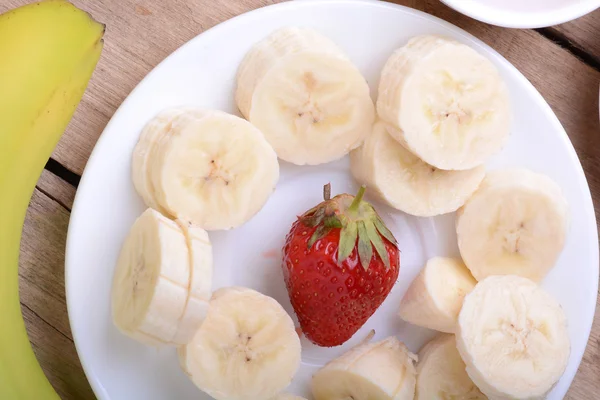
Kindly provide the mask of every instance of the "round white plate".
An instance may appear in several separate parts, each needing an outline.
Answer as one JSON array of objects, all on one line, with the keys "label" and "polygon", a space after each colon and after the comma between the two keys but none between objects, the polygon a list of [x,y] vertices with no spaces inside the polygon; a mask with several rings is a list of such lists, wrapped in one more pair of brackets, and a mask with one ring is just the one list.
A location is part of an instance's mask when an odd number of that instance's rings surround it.
[{"label": "round white plate", "polygon": [[600,7],[600,0],[440,0],[449,6],[464,14],[476,19],[491,24],[511,28],[538,28],[556,25],[576,19],[595,10]]},{"label": "round white plate", "polygon": [[[595,307],[598,276],[598,244],[595,217],[590,194],[581,165],[565,132],[545,101],[527,80],[501,56],[478,40],[450,24],[415,10],[381,2],[339,0],[316,2],[289,2],[257,10],[228,21],[198,36],[166,59],[140,83],[115,114],[105,130],[89,160],[78,191],[70,222],[66,255],[66,291],[71,326],[77,349],[88,378],[99,399],[208,399],[180,371],[174,348],[160,349],[146,347],[120,334],[111,321],[109,299],[113,269],[122,242],[135,218],[145,209],[134,189],[130,175],[131,153],[143,125],[160,110],[171,106],[190,104],[237,113],[233,98],[236,69],[249,47],[277,28],[294,25],[314,27],[338,43],[365,75],[375,95],[380,69],[393,50],[405,44],[410,37],[420,34],[444,34],[470,45],[495,62],[510,89],[515,115],[512,137],[503,152],[489,163],[488,167],[521,166],[548,174],[561,185],[572,209],[572,224],[564,252],[543,284],[562,304],[568,317],[572,351],[568,368],[549,398],[561,399],[567,390],[581,360],[589,334]],[[274,193],[260,213],[242,227],[231,231],[210,233],[215,255],[215,288],[236,285],[251,287],[275,298],[293,315],[280,270],[280,251],[286,234],[296,216],[320,201],[322,184],[332,182],[333,192],[354,192],[357,188],[349,175],[347,158],[335,163],[313,167],[298,167],[281,162],[281,178]],[[384,304],[350,342],[337,348],[322,349],[303,341],[302,365],[289,391],[307,396],[310,377],[319,367],[363,338],[370,329],[376,329],[376,339],[395,334],[415,352],[435,333],[403,322],[395,315],[400,298],[427,258],[432,256],[457,254],[453,214],[435,218],[417,218],[379,206],[380,210],[398,239],[402,253],[400,279]]]}]

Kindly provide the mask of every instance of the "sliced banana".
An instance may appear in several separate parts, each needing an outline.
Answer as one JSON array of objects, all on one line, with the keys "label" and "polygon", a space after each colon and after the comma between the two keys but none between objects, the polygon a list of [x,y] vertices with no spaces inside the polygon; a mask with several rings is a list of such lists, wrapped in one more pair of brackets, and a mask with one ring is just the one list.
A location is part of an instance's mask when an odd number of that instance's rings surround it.
[{"label": "sliced banana", "polygon": [[182,108],[175,108],[164,110],[146,124],[141,133],[132,155],[132,178],[135,189],[142,198],[148,207],[155,209],[164,213],[164,211],[155,200],[152,182],[148,173],[150,163],[152,162],[152,153],[156,144],[161,137],[169,132],[173,120],[186,110]]},{"label": "sliced banana", "polygon": [[444,37],[427,35],[415,37],[404,47],[393,53],[382,70],[380,81],[377,108],[380,118],[398,128],[390,133],[401,143],[425,162],[440,169],[455,170],[471,169],[482,164],[491,156],[499,152],[508,138],[511,124],[511,114],[508,90],[494,65],[487,59],[466,45]]},{"label": "sliced banana", "polygon": [[197,255],[191,260],[185,234],[176,223],[152,209],[147,209],[134,223],[120,252],[113,280],[111,299],[113,320],[118,329],[125,334],[146,344],[157,345],[171,344],[178,345],[187,343],[204,318],[204,314],[192,306],[193,302],[203,303],[204,308],[210,294],[212,271],[212,251],[208,237],[204,235],[202,244],[194,237],[190,238],[190,243]]},{"label": "sliced banana", "polygon": [[447,171],[438,169],[422,161],[396,141],[389,135],[389,131],[395,129],[379,121],[373,128],[372,134],[368,136],[363,145],[350,153],[351,171],[356,180],[366,185],[385,202],[395,208],[412,215],[421,216],[433,216],[453,212],[463,205],[466,201],[475,191],[485,176],[485,168],[481,166],[465,171]]},{"label": "sliced banana", "polygon": [[559,186],[548,177],[525,169],[507,169],[489,172],[481,186],[458,213],[456,225],[459,249],[465,263],[477,280],[481,280],[490,275],[520,275],[539,282],[554,265],[564,246],[568,222],[568,205]]},{"label": "sliced banana", "polygon": [[274,300],[251,289],[234,287],[221,289],[213,294],[207,316],[191,343],[178,349],[181,366],[198,388],[218,400],[243,400],[268,399],[276,395],[289,385],[299,366],[301,349],[300,342],[292,320],[279,303]]},{"label": "sliced banana", "polygon": [[475,288],[465,299],[459,316],[457,337],[457,347],[467,367],[467,373],[480,390],[491,399],[542,399],[558,380],[566,368],[570,353],[570,345],[565,314],[558,302],[531,280],[513,275],[491,276],[479,282]]},{"label": "sliced banana", "polygon": [[454,333],[456,329],[457,321],[464,297],[475,287],[476,281],[462,261],[458,259],[441,257],[436,257],[427,261],[426,265],[411,284],[401,301],[399,314],[402,319],[416,325],[443,332]]},{"label": "sliced banana", "polygon": [[456,340],[454,335],[442,334],[426,344],[418,353],[419,361],[417,367],[416,400],[445,400],[449,399],[468,400],[486,400],[487,398],[477,387],[469,377],[466,371],[466,367],[456,347]]},{"label": "sliced banana", "polygon": [[285,28],[275,32],[254,46],[241,63],[237,76],[236,102],[241,112],[249,121],[260,129],[281,159],[298,165],[326,163],[340,158],[359,145],[369,133],[374,120],[375,112],[368,85],[363,76],[337,45],[314,30],[303,28]]},{"label": "sliced banana", "polygon": [[361,400],[398,400],[413,399],[415,393],[416,373],[414,364],[417,358],[414,354],[410,353],[404,344],[394,337],[389,338],[373,343],[367,342],[370,338],[327,364],[314,375],[311,385],[313,395],[316,400],[344,400],[348,399]]},{"label": "sliced banana", "polygon": [[156,144],[149,172],[157,203],[172,217],[209,230],[228,229],[242,225],[259,211],[275,188],[279,175],[279,167],[275,153],[259,130],[241,118],[219,111],[188,110],[171,121],[169,135],[163,135]]}]

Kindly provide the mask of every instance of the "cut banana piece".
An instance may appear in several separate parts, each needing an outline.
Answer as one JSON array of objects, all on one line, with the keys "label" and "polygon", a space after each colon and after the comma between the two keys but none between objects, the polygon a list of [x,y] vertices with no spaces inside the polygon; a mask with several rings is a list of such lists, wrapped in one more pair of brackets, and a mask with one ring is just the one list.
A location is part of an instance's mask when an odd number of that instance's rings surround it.
[{"label": "cut banana piece", "polygon": [[301,351],[300,342],[292,320],[279,303],[274,300],[251,289],[234,287],[221,289],[213,294],[207,316],[191,343],[178,349],[181,366],[184,370],[201,390],[218,400],[245,400],[268,399],[279,393],[289,385],[299,366]]},{"label": "cut banana piece", "polygon": [[478,190],[458,213],[456,225],[459,249],[465,263],[477,280],[481,280],[490,275],[506,275],[511,274],[523,276],[538,282],[543,278],[554,265],[564,246],[568,222],[568,205],[559,186],[548,177],[525,169],[508,169],[489,172]]},{"label": "cut banana piece", "polygon": [[380,118],[398,128],[391,132],[394,137],[425,162],[440,169],[455,170],[470,169],[482,164],[491,156],[499,152],[508,138],[511,124],[511,115],[508,91],[495,66],[483,56],[464,44],[439,36],[418,36],[409,41],[407,45],[393,53],[382,70],[380,81],[377,108]]},{"label": "cut banana piece", "polygon": [[237,76],[236,102],[241,112],[249,121],[260,129],[281,159],[298,165],[326,163],[340,158],[361,144],[370,131],[375,115],[374,107],[367,82],[358,70],[335,43],[313,30],[302,28],[284,28],[273,33],[252,48],[240,65]]},{"label": "cut banana piece", "polygon": [[378,121],[373,128],[372,134],[366,139],[363,146],[353,151],[350,156],[352,174],[359,183],[365,184],[385,202],[395,208],[412,215],[421,216],[433,216],[453,212],[463,205],[470,196],[475,192],[485,175],[485,168],[481,166],[465,171],[448,171],[438,169],[422,161],[396,141],[389,134],[389,130],[394,128]]},{"label": "cut banana piece", "polygon": [[175,108],[164,110],[146,124],[141,133],[132,155],[132,178],[135,189],[142,198],[147,206],[162,212],[166,213],[157,202],[154,195],[154,189],[148,172],[152,161],[152,156],[155,145],[161,137],[170,131],[172,121],[178,116],[185,112],[186,108]]},{"label": "cut banana piece", "polygon": [[426,265],[411,284],[401,301],[399,314],[402,319],[416,325],[443,332],[454,333],[456,329],[457,321],[464,297],[475,287],[476,281],[462,261],[458,259],[441,257],[436,257],[427,261]]},{"label": "cut banana piece", "polygon": [[328,363],[314,375],[311,385],[313,395],[316,400],[344,400],[348,399],[361,400],[400,400],[413,399],[415,394],[416,372],[414,365],[417,357],[409,352],[405,345],[393,336],[377,343],[368,343],[369,338],[365,341],[338,358]]},{"label": "cut banana piece", "polygon": [[163,135],[156,144],[149,172],[156,201],[172,217],[209,230],[228,229],[240,226],[254,216],[263,206],[274,189],[279,176],[279,167],[276,154],[258,129],[241,118],[218,111],[189,110],[171,121],[169,133]]},{"label": "cut banana piece", "polygon": [[205,316],[206,305],[210,295],[212,275],[212,249],[206,233],[202,234],[198,228],[194,228],[194,236],[189,238],[189,242],[194,250],[194,256],[191,260],[186,236],[179,226],[153,209],[147,209],[134,223],[121,250],[114,275],[111,298],[113,320],[118,329],[125,334],[146,344],[155,345],[171,344],[178,345],[188,343]]},{"label": "cut banana piece", "polygon": [[566,368],[570,352],[570,345],[565,314],[558,302],[531,280],[513,275],[491,276],[479,282],[475,288],[465,299],[459,316],[458,331],[456,336],[458,349],[467,367],[466,371],[479,389],[491,399],[542,399],[558,380]]},{"label": "cut banana piece", "polygon": [[449,399],[470,400],[486,400],[487,398],[477,387],[469,377],[466,371],[466,367],[456,347],[456,340],[454,335],[442,334],[426,344],[418,353],[419,361],[417,367],[416,400],[445,400]]}]

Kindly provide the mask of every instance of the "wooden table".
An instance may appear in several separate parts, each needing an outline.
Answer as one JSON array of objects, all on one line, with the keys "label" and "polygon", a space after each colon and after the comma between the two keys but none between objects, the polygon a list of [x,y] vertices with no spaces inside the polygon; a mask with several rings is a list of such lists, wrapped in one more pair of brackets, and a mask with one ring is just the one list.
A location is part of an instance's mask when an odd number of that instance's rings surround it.
[{"label": "wooden table", "polygon": [[[63,399],[81,399],[94,398],[81,367],[72,340],[65,302],[64,275],[64,247],[71,207],[80,176],[96,141],[116,109],[139,81],[159,62],[184,43],[205,30],[234,16],[255,8],[278,2],[274,0],[98,0],[94,1],[74,0],[75,4],[88,11],[98,20],[107,24],[104,53],[81,104],[41,177],[32,198],[24,228],[19,272],[22,310],[32,344],[46,374]],[[509,30],[487,25],[458,14],[436,0],[397,0],[396,3],[416,8],[450,21],[488,43],[517,67],[534,85],[551,105],[570,137],[582,162],[596,205],[596,216],[600,218],[600,132],[598,110],[598,92],[600,80],[600,9],[578,20],[557,27],[534,30]],[[577,400],[598,398],[600,391],[600,318],[597,312],[585,356],[567,398]],[[3,0],[0,4],[0,13],[30,1],[24,0]]]}]

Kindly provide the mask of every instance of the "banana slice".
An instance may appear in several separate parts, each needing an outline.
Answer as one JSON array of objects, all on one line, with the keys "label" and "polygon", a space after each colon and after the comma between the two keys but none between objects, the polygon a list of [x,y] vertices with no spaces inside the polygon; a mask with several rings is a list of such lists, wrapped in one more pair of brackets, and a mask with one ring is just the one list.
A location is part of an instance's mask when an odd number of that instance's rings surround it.
[{"label": "banana slice", "polygon": [[199,388],[217,400],[241,400],[268,399],[276,395],[289,385],[299,366],[301,349],[300,342],[291,318],[275,300],[251,289],[234,287],[221,289],[213,294],[207,316],[191,343],[178,349],[181,366]]},{"label": "banana slice", "polygon": [[443,400],[450,399],[473,400],[486,400],[487,398],[475,385],[466,372],[466,366],[456,348],[456,340],[454,335],[442,334],[426,344],[418,353],[419,361],[417,367],[416,400]]},{"label": "banana slice", "polygon": [[153,186],[148,171],[152,161],[152,153],[156,144],[161,137],[169,132],[173,121],[176,117],[191,109],[187,108],[171,108],[163,111],[148,122],[143,129],[141,133],[132,155],[132,178],[135,189],[142,198],[147,206],[166,214],[155,199]]},{"label": "banana slice", "polygon": [[565,314],[556,300],[529,279],[513,275],[492,276],[480,281],[472,292],[466,296],[458,321],[457,344],[458,350],[466,365],[467,373],[480,390],[491,399],[542,399],[558,380],[566,368],[570,352],[570,345]]},{"label": "banana slice", "polygon": [[348,399],[363,400],[375,399],[380,400],[398,400],[413,399],[415,393],[416,373],[414,365],[416,358],[415,354],[410,353],[404,344],[393,337],[374,343],[369,343],[370,336],[365,341],[338,358],[328,363],[314,375],[311,385],[313,395],[316,400],[344,400]]},{"label": "banana slice", "polygon": [[377,110],[380,118],[398,128],[390,134],[425,162],[440,169],[455,170],[471,169],[482,164],[491,156],[499,152],[508,138],[511,122],[511,114],[508,90],[494,65],[470,47],[444,37],[428,35],[415,37],[404,47],[393,53],[382,70],[377,105]]},{"label": "banana slice", "polygon": [[237,78],[236,102],[242,114],[262,131],[281,159],[298,165],[326,163],[340,158],[359,145],[369,133],[374,120],[375,112],[368,85],[363,76],[337,45],[327,38],[308,28],[286,28],[274,32],[251,49],[239,67]]},{"label": "banana slice", "polygon": [[[212,252],[208,237],[204,235],[202,244],[194,237],[190,238],[190,243],[194,249],[196,255],[191,259],[185,235],[178,225],[153,209],[147,209],[134,223],[126,239],[119,256],[114,276],[111,296],[113,321],[119,330],[130,337],[150,345],[184,344],[193,337],[193,330],[197,329],[204,317],[204,313],[198,312],[190,305],[189,298],[206,302],[210,293],[212,273]],[[196,237],[201,233],[195,231]]]},{"label": "banana slice", "polygon": [[548,177],[525,169],[507,169],[490,172],[484,180],[479,189],[458,213],[456,225],[459,249],[465,263],[477,280],[481,280],[490,275],[520,275],[539,282],[554,265],[564,245],[568,221],[568,205],[559,186]]},{"label": "banana slice", "polygon": [[153,191],[150,178],[147,173],[151,151],[155,143],[163,132],[169,129],[169,125],[174,118],[179,114],[179,110],[174,109],[172,110],[166,110],[160,113],[146,124],[141,133],[132,155],[132,178],[135,189],[142,198],[148,207],[161,211],[154,198]]},{"label": "banana slice", "polygon": [[385,202],[395,208],[412,215],[421,216],[433,216],[453,212],[463,205],[470,196],[475,192],[485,175],[485,168],[481,166],[465,171],[447,171],[438,169],[422,161],[396,141],[389,135],[389,131],[395,129],[379,121],[373,128],[372,134],[366,139],[363,146],[353,151],[350,156],[351,164],[351,171],[356,180],[366,185]]},{"label": "banana slice", "polygon": [[476,282],[462,261],[458,259],[440,257],[436,257],[427,261],[426,265],[411,284],[401,301],[399,314],[402,319],[416,325],[443,332],[451,333],[455,332],[458,317],[464,297],[475,287]]},{"label": "banana slice", "polygon": [[276,155],[259,130],[243,119],[218,111],[189,110],[172,120],[168,134],[163,134],[155,146],[149,172],[156,201],[173,218],[192,223],[207,230],[228,229],[242,225],[259,211],[275,188],[279,175],[279,167]]}]

